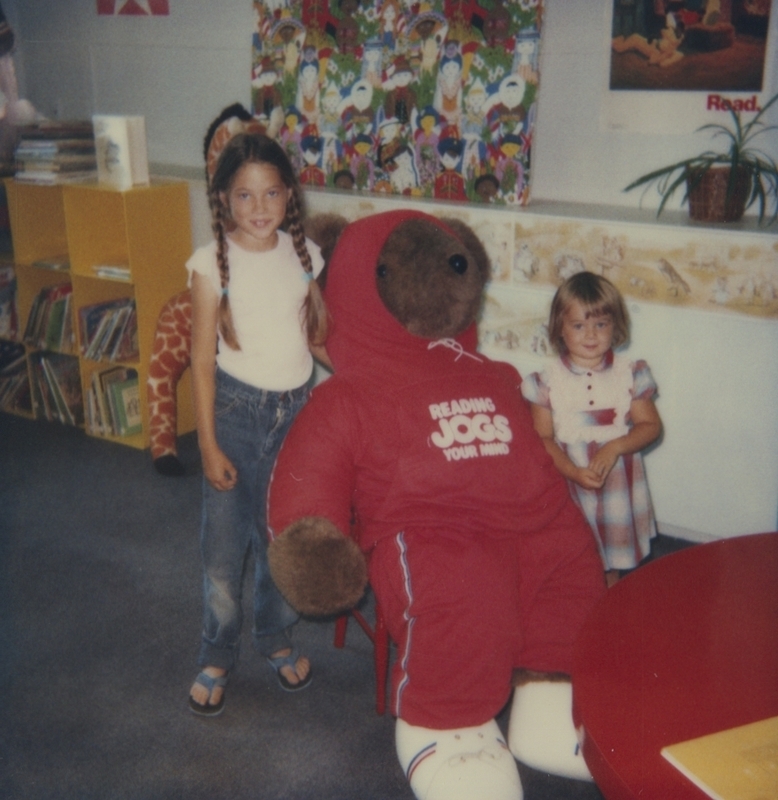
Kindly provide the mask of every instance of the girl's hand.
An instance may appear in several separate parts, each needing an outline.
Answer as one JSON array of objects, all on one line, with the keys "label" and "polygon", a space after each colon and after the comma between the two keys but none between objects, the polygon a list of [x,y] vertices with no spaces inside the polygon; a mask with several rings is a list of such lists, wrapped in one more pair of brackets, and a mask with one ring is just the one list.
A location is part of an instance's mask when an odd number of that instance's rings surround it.
[{"label": "girl's hand", "polygon": [[632,427],[628,434],[613,440],[605,444],[598,450],[589,463],[589,468],[602,478],[603,484],[619,457],[640,451],[657,439],[661,432],[662,426],[661,420],[652,400],[648,399],[632,400],[630,408],[630,415],[632,422]]},{"label": "girl's hand", "polygon": [[596,490],[602,487],[605,479],[592,469],[591,466],[587,467],[576,467],[574,472],[568,477],[583,488],[591,490]]},{"label": "girl's hand", "polygon": [[227,491],[232,489],[235,485],[237,481],[237,471],[225,454],[217,447],[201,450],[203,469],[206,478],[213,487],[220,491]]},{"label": "girl's hand", "polygon": [[589,464],[589,469],[599,477],[603,484],[618,459],[620,455],[619,449],[612,441],[602,446],[594,455]]}]

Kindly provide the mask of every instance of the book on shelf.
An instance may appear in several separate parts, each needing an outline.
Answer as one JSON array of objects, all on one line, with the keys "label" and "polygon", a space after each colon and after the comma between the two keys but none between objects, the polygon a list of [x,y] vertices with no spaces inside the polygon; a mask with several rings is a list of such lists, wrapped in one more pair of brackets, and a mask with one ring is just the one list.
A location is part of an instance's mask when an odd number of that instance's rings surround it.
[{"label": "book on shelf", "polygon": [[71,303],[72,299],[72,284],[62,283],[48,287],[44,287],[34,298],[29,314],[23,338],[24,342],[32,347],[69,353],[73,350],[73,336]]},{"label": "book on shelf", "polygon": [[79,338],[81,346],[81,352],[85,357],[90,346],[94,341],[97,334],[101,327],[108,323],[104,319],[110,310],[121,307],[128,301],[125,297],[116,300],[112,300],[80,307],[78,311]]},{"label": "book on shelf", "polygon": [[59,385],[58,379],[49,360],[44,357],[40,361],[43,373],[43,377],[48,385],[49,395],[53,402],[52,406],[54,413],[56,419],[66,424],[75,425],[75,420],[65,400],[64,395]]},{"label": "book on shelf", "polygon": [[67,316],[71,314],[71,308],[72,288],[70,284],[61,284],[53,288],[49,294],[48,307],[44,328],[41,332],[39,344],[43,349],[55,351],[70,351],[70,346],[66,339],[66,322]]},{"label": "book on shelf", "polygon": [[96,160],[94,155],[59,156],[48,158],[19,158],[17,154],[16,167],[17,173],[39,172],[44,173],[67,173],[91,171],[96,170]]},{"label": "book on shelf", "polygon": [[764,800],[768,798],[778,798],[778,716],[664,747],[661,751],[662,756],[700,789],[715,800]]},{"label": "book on shelf", "polygon": [[0,340],[0,409],[10,411],[22,410],[27,412],[32,410],[25,347],[20,343]]},{"label": "book on shelf", "polygon": [[144,116],[112,115],[96,114],[93,118],[97,163],[98,182],[112,186],[120,190],[126,190],[135,185],[148,185],[149,179],[145,121]]},{"label": "book on shelf", "polygon": [[86,405],[87,427],[91,433],[98,435],[128,436],[140,433],[142,429],[140,389],[137,370],[130,367],[117,366],[106,370],[96,371],[92,374],[91,383]]},{"label": "book on shelf", "polygon": [[1,266],[0,271],[0,338],[15,339],[18,334],[18,316],[16,299],[17,295],[17,282],[14,268],[10,266]]},{"label": "book on shelf", "polygon": [[56,139],[21,139],[14,152],[15,159],[51,159],[58,155],[68,156],[75,155],[93,155],[95,151],[94,136],[86,138]]},{"label": "book on shelf", "polygon": [[66,255],[40,259],[39,259],[32,262],[32,266],[39,268],[52,270],[55,271],[68,271],[70,267],[69,257]]},{"label": "book on shelf", "polygon": [[134,298],[121,298],[80,308],[78,313],[81,350],[83,357],[93,360],[107,359],[113,361],[137,360],[138,354],[137,315]]},{"label": "book on shelf", "polygon": [[43,368],[40,362],[40,354],[33,354],[30,358],[31,397],[34,416],[39,419],[46,419],[53,422],[54,417],[52,412],[53,400],[50,395],[50,390],[44,374]]},{"label": "book on shelf", "polygon": [[142,427],[140,389],[137,374],[132,378],[126,381],[114,383],[110,386],[111,396],[111,406],[114,410],[116,430],[120,436],[128,436],[141,433]]},{"label": "book on shelf", "polygon": [[14,180],[21,183],[27,183],[37,185],[60,185],[78,183],[82,183],[92,181],[96,178],[96,170],[86,170],[61,173],[48,171],[17,171],[14,176]]},{"label": "book on shelf", "polygon": [[84,420],[79,363],[77,357],[56,353],[36,353],[31,356],[32,372],[33,403],[36,416],[73,425],[81,425]]},{"label": "book on shelf", "polygon": [[74,139],[89,139],[94,137],[93,124],[88,120],[41,120],[19,127],[20,140],[52,140],[56,141]]},{"label": "book on shelf", "polygon": [[131,282],[131,271],[129,266],[125,265],[95,265],[91,268],[97,277],[127,282]]}]

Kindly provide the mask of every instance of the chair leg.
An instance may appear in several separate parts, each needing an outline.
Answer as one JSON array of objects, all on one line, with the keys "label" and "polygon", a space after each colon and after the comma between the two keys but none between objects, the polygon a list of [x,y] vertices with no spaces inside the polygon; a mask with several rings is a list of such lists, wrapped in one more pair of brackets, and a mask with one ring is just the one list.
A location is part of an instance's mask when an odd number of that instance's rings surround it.
[{"label": "chair leg", "polygon": [[345,612],[338,617],[335,624],[335,629],[334,646],[340,649],[344,647],[345,643],[346,632],[349,614],[349,612]]},{"label": "chair leg", "polygon": [[386,710],[386,697],[388,684],[389,660],[389,637],[384,618],[380,606],[376,599],[375,606],[375,623],[372,629],[362,614],[358,610],[353,609],[340,615],[336,620],[335,625],[334,646],[339,649],[344,647],[349,617],[353,615],[356,620],[374,645],[374,667],[376,686],[376,713],[382,716]]},{"label": "chair leg", "polygon": [[376,685],[376,710],[378,715],[383,715],[386,710],[386,698],[388,678],[389,652],[389,637],[382,611],[380,606],[376,600],[375,611],[374,646],[374,658]]}]

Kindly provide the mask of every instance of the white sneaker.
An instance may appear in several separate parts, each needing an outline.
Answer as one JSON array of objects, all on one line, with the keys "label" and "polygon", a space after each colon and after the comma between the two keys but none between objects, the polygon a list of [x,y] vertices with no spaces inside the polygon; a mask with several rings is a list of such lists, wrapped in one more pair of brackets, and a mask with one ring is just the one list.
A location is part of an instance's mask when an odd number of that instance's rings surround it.
[{"label": "white sneaker", "polygon": [[523,793],[517,767],[497,723],[493,720],[476,727],[448,730],[436,730],[411,725],[398,719],[396,725],[396,745],[399,760],[417,800],[523,800]]},{"label": "white sneaker", "polygon": [[509,724],[508,737],[511,752],[519,761],[537,770],[573,779],[593,781],[583,757],[579,741],[572,719],[572,687],[569,681],[532,681],[515,688]]}]

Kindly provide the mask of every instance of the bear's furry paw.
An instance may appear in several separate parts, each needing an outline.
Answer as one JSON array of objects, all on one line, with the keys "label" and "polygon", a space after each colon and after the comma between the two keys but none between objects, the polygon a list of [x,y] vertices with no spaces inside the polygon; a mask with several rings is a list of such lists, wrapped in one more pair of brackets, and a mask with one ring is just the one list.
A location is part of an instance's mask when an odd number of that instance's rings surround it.
[{"label": "bear's furry paw", "polygon": [[367,584],[367,565],[363,554],[354,540],[345,536],[328,520],[317,517],[299,519],[269,545],[268,558],[272,575],[278,589],[291,605],[302,614],[324,616],[344,611],[356,605],[363,595]]}]

